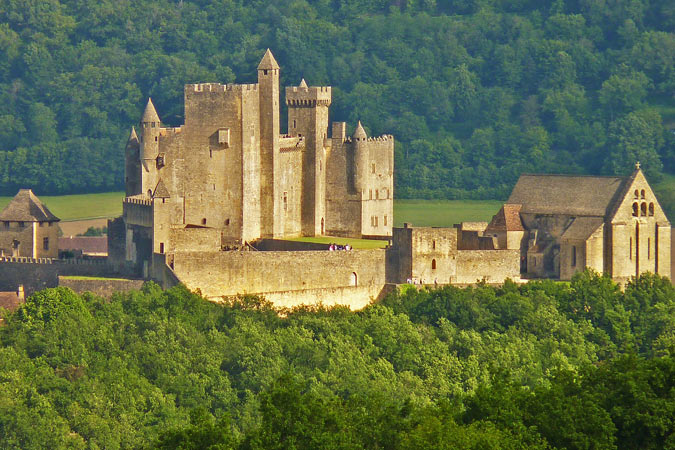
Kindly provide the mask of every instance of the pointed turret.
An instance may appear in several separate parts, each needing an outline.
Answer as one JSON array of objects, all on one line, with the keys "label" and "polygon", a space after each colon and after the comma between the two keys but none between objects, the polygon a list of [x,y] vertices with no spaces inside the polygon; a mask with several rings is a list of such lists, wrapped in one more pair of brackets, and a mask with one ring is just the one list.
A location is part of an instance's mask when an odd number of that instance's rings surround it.
[{"label": "pointed turret", "polygon": [[160,119],[152,102],[151,98],[149,98],[143,115],[141,121],[143,123],[159,123]]},{"label": "pointed turret", "polygon": [[358,124],[355,131],[353,135],[353,138],[358,139],[367,139],[367,134],[361,123],[361,121],[358,121]]},{"label": "pointed turret", "polygon": [[281,69],[274,57],[270,49],[268,48],[259,65],[257,70],[271,70],[275,69],[276,70]]},{"label": "pointed turret", "polygon": [[300,83],[299,86],[301,88],[308,89],[308,86],[304,78],[303,78]]},{"label": "pointed turret", "polygon": [[138,144],[139,142],[139,140],[136,132],[135,127],[132,127],[127,143],[128,146],[132,146]]}]

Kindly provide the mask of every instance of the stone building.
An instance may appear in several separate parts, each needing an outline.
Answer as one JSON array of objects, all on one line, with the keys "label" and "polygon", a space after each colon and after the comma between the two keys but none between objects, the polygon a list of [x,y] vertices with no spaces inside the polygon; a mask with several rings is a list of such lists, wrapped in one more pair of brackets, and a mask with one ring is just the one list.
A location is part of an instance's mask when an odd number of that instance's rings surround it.
[{"label": "stone building", "polygon": [[671,273],[671,226],[638,164],[633,173],[626,177],[573,176],[563,175],[522,175],[515,186],[509,199],[487,228],[485,234],[496,238],[499,248],[519,249],[521,253],[521,270],[526,277],[547,277],[568,280],[577,272],[589,267],[601,273],[607,273],[616,281],[624,281],[643,272],[651,272],[670,277]]},{"label": "stone building", "polygon": [[332,100],[331,87],[309,87],[303,79],[299,85],[285,88],[285,100],[288,112],[287,132],[281,133],[279,67],[269,49],[258,65],[258,84],[225,85],[214,83],[185,85],[185,123],[177,128],[163,127],[151,99],[147,103],[138,134],[133,129],[126,147],[126,196],[123,207],[123,223],[113,227],[123,233],[126,263],[148,268],[154,254],[168,255],[187,250],[217,251],[241,246],[259,239],[330,235],[353,237],[389,238],[392,234],[393,210],[393,163],[394,141],[392,136],[369,138],[359,122],[353,137],[346,136],[346,123],[333,123],[329,137],[329,107]]},{"label": "stone building", "polygon": [[59,219],[53,214],[49,210],[30,189],[21,189],[5,208],[0,213],[0,256],[34,258],[58,258],[58,225]]}]

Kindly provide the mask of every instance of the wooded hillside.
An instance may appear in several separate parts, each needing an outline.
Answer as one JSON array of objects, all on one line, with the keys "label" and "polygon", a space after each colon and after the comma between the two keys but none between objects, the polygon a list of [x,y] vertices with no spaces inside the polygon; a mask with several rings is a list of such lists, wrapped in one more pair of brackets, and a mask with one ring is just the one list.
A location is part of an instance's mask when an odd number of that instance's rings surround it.
[{"label": "wooded hillside", "polygon": [[657,182],[662,171],[675,172],[675,135],[666,129],[675,127],[675,5],[671,0],[276,0],[1,0],[0,13],[0,194],[13,195],[19,187],[33,187],[40,195],[121,189],[123,181],[123,148],[130,129],[138,121],[147,97],[151,96],[166,124],[181,125],[183,84],[190,82],[254,82],[256,67],[266,47],[272,48],[282,68],[282,84],[297,84],[303,76],[309,83],[334,85],[332,119],[354,123],[360,118],[371,134],[392,133],[396,138],[396,193],[397,197],[504,198],[521,172],[565,172],[601,174],[627,174],[638,159],[652,180]]},{"label": "wooded hillside", "polygon": [[621,291],[607,278],[581,272],[569,283],[542,281],[519,286],[509,282],[499,289],[482,285],[464,289],[449,287],[431,291],[407,290],[356,313],[340,308],[295,309],[281,317],[264,301],[247,297],[226,305],[213,304],[179,286],[165,292],[149,282],[140,293],[118,294],[109,301],[59,288],[38,292],[0,328],[0,448],[21,450],[74,448],[363,449],[659,449],[672,448],[675,441],[675,292],[669,280],[645,274]]}]

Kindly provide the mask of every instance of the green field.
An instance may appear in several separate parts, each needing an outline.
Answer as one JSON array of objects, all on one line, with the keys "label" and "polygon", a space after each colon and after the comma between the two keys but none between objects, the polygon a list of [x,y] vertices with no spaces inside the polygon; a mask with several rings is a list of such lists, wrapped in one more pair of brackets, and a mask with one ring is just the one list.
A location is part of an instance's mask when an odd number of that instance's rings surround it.
[{"label": "green field", "polygon": [[394,226],[401,227],[406,222],[416,226],[452,227],[455,223],[477,221],[490,221],[493,215],[499,211],[502,202],[494,200],[404,200],[394,200]]},{"label": "green field", "polygon": [[[83,220],[87,219],[116,217],[122,215],[122,201],[124,197],[124,192],[107,192],[109,193],[86,194],[58,196],[40,196],[40,199],[45,203],[49,210],[63,221]],[[12,197],[0,197],[0,210],[8,204]]]},{"label": "green field", "polygon": [[[404,200],[394,200],[394,226],[401,227],[405,221],[415,226],[425,226],[450,227],[454,224],[464,221],[489,221],[501,206],[501,202],[488,200],[484,201],[470,200]],[[117,217],[122,213],[123,192],[104,193],[58,196],[41,196],[40,198],[55,215],[64,221]],[[12,197],[0,197],[0,209],[4,208]],[[667,181],[675,182],[674,176]],[[355,248],[363,248],[359,245]]]}]

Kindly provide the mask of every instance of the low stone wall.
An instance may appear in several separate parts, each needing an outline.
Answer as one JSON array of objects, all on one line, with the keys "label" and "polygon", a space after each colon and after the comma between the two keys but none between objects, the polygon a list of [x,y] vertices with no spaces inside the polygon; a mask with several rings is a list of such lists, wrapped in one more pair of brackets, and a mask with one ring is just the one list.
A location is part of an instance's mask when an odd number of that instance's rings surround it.
[{"label": "low stone wall", "polygon": [[145,280],[130,280],[116,279],[98,280],[70,279],[59,275],[57,285],[67,287],[79,294],[86,292],[91,292],[97,295],[106,298],[110,298],[114,292],[126,292],[132,290],[139,290],[143,285]]},{"label": "low stone wall", "polygon": [[488,283],[501,282],[507,278],[516,280],[520,278],[520,250],[467,250],[467,251],[457,251],[457,268],[456,277],[452,283],[474,283],[478,280],[485,279]]},{"label": "low stone wall", "polygon": [[338,305],[347,305],[353,310],[359,310],[364,308],[373,302],[381,299],[387,291],[382,287],[371,285],[369,286],[344,287],[287,291],[269,292],[254,294],[265,298],[279,308],[290,308],[302,305],[311,305],[322,304],[328,307]]},{"label": "low stone wall", "polygon": [[[320,290],[327,300],[331,290],[342,299],[340,303],[355,308],[360,308],[379,295],[385,283],[386,253],[382,248],[372,250],[275,252],[235,251],[204,253],[176,253],[173,257],[173,273],[191,290],[199,289],[205,297],[215,298],[247,293],[264,295],[274,302],[278,301],[285,305],[309,303],[316,299],[316,290]],[[362,289],[343,289],[355,287]]]}]

